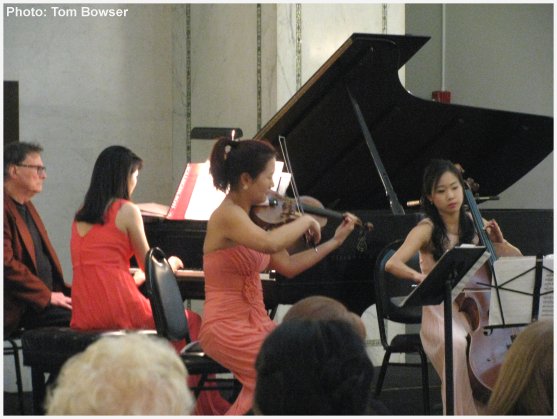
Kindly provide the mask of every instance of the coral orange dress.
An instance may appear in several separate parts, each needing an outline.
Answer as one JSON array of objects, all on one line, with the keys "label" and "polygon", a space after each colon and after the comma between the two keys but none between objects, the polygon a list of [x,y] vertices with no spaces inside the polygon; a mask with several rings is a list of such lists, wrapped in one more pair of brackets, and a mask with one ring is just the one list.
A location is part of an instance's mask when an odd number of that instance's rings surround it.
[{"label": "coral orange dress", "polygon": [[242,384],[242,389],[234,403],[226,413],[228,415],[242,415],[248,412],[252,407],[256,378],[255,361],[263,340],[277,326],[269,317],[264,305],[262,286],[259,275],[269,264],[270,256],[239,245],[231,248],[217,250],[204,255],[205,293],[205,301],[203,317],[199,338],[204,351],[215,360],[232,371],[234,375]]},{"label": "coral orange dress", "polygon": [[[108,211],[105,224],[93,226],[83,238],[78,234],[75,221],[72,226],[71,243],[71,253],[73,268],[72,301],[72,309],[71,328],[84,330],[107,329],[155,329],[155,325],[150,302],[139,290],[130,272],[130,259],[133,254],[133,249],[129,237],[115,225],[115,218],[122,205],[128,201],[120,199],[114,202]],[[195,413],[204,415],[224,413],[231,405],[217,392],[202,392],[197,400]],[[192,311],[185,309],[191,338],[197,339],[201,321],[200,315]],[[190,386],[197,384],[199,376],[192,376],[187,379]],[[185,345],[184,341],[173,345],[179,350]]]}]

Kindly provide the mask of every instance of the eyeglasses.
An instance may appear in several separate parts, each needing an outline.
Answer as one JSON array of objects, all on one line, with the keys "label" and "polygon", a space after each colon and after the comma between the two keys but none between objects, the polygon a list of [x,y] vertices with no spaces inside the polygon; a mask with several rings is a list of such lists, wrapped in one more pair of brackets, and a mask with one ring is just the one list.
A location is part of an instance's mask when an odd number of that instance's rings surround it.
[{"label": "eyeglasses", "polygon": [[36,170],[38,175],[40,176],[46,172],[46,168],[45,166],[35,165],[20,164],[16,164],[16,166],[20,167],[31,168]]}]

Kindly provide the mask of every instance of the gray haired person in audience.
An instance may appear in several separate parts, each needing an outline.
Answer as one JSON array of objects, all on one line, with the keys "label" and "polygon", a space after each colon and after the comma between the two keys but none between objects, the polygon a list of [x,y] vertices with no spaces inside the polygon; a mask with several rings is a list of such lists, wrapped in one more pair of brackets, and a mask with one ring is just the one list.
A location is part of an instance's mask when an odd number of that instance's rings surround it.
[{"label": "gray haired person in audience", "polygon": [[181,360],[173,348],[168,342],[157,337],[134,333],[122,336],[106,336],[93,343],[83,352],[73,357],[62,367],[54,388],[47,394],[46,409],[48,415],[188,415],[192,412],[195,401],[187,385],[187,372]]}]

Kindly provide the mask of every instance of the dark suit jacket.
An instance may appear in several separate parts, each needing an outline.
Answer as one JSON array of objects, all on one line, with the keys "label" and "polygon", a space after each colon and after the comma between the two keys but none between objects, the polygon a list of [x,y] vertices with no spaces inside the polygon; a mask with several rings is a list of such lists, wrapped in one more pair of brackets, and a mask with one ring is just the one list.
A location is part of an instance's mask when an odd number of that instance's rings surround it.
[{"label": "dark suit jacket", "polygon": [[[37,268],[33,241],[25,221],[19,212],[13,200],[4,191],[4,302],[4,336],[7,336],[17,329],[21,318],[25,311],[31,309],[40,311],[48,306],[52,292],[37,275]],[[64,283],[61,265],[47,234],[46,229],[38,213],[33,204],[29,201],[26,205],[28,211],[35,223],[44,243],[46,251],[51,261],[53,270],[53,291],[60,291],[69,296],[70,290]]]}]

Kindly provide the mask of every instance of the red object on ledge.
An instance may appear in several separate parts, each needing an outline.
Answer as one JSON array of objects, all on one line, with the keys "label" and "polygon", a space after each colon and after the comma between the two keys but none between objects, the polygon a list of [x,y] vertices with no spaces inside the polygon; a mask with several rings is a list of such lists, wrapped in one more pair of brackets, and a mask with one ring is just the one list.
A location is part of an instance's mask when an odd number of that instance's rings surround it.
[{"label": "red object on ledge", "polygon": [[432,94],[432,100],[438,102],[449,104],[450,104],[451,98],[451,92],[449,91],[433,91]]}]

